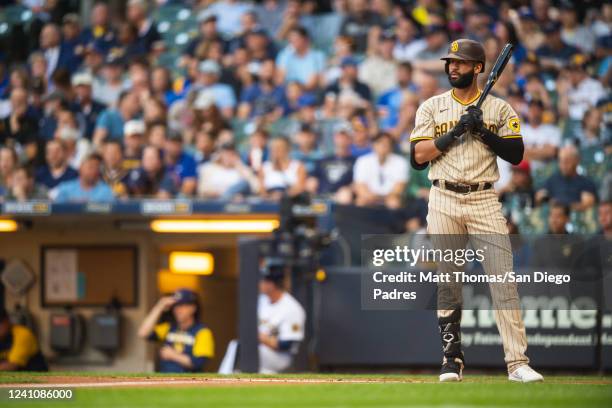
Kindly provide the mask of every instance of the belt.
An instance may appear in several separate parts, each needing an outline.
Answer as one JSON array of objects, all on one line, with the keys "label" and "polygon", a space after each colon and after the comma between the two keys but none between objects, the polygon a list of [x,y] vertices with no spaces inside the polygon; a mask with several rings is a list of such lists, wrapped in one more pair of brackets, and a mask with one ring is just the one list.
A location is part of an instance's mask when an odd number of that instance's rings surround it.
[{"label": "belt", "polygon": [[487,190],[492,188],[494,184],[487,182],[475,184],[468,184],[454,183],[443,180],[437,180],[437,179],[433,181],[433,185],[439,188],[449,190],[461,194],[468,194],[472,192]]}]

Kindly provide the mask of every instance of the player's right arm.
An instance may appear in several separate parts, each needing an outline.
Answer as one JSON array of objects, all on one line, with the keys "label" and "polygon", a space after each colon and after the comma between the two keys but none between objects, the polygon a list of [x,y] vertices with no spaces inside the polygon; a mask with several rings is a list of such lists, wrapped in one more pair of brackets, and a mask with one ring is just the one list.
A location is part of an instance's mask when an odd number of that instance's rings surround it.
[{"label": "player's right arm", "polygon": [[442,153],[435,147],[434,138],[435,124],[431,108],[431,104],[426,101],[417,110],[415,121],[415,127],[410,136],[411,148],[411,155],[410,159],[412,167],[418,170],[422,170],[426,168],[429,162],[438,157]]}]

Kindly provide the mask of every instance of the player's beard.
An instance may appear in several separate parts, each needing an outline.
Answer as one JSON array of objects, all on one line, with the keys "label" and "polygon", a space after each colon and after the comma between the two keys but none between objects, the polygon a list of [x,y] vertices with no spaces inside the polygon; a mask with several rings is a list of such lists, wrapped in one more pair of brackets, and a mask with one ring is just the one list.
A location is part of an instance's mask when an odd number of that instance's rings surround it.
[{"label": "player's beard", "polygon": [[457,79],[451,79],[450,73],[446,75],[448,75],[448,79],[452,87],[460,89],[464,89],[470,87],[474,79],[475,75],[475,74],[472,70],[471,72],[464,74],[460,75]]}]

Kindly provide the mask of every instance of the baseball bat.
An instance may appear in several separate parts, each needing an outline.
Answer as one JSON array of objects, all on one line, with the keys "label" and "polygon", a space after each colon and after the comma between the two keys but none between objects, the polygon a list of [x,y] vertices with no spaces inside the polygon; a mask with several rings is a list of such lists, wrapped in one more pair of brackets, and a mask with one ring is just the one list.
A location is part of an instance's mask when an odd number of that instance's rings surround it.
[{"label": "baseball bat", "polygon": [[488,77],[487,81],[481,94],[477,102],[476,107],[480,109],[486,98],[502,73],[510,58],[512,54],[513,48],[513,44],[508,43],[504,47],[498,57]]}]

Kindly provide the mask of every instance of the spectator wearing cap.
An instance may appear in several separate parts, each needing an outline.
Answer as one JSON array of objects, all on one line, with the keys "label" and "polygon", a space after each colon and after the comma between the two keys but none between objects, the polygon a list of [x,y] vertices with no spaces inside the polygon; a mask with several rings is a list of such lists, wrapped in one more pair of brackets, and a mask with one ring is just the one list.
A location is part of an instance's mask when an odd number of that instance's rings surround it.
[{"label": "spectator wearing cap", "polygon": [[598,101],[607,95],[603,85],[597,80],[590,77],[586,71],[587,60],[587,56],[582,54],[576,54],[570,60],[569,70],[564,74],[561,74],[557,82],[557,91],[559,96],[558,103],[558,109],[561,115],[579,123],[582,119],[586,111],[591,107],[596,106]]},{"label": "spectator wearing cap", "polygon": [[274,60],[268,59],[262,62],[256,75],[255,74],[256,81],[251,85],[242,90],[237,116],[242,119],[247,119],[260,118],[268,122],[273,122],[282,116],[285,103],[285,86],[276,84],[275,80],[276,76],[276,68]]},{"label": "spectator wearing cap", "polygon": [[543,27],[543,32],[547,35],[547,40],[536,50],[536,54],[540,59],[543,68],[558,70],[566,66],[573,55],[579,52],[578,49],[564,42],[561,35],[561,23],[553,21]]},{"label": "spectator wearing cap", "polygon": [[382,28],[384,24],[382,16],[378,13],[370,9],[367,0],[351,0],[349,3],[349,12],[345,16],[340,28],[340,34],[350,37],[355,45],[355,52],[362,54],[366,51],[368,43],[368,34],[372,28],[377,27]]},{"label": "spectator wearing cap", "polygon": [[113,139],[122,140],[124,124],[130,120],[136,118],[140,110],[140,106],[139,101],[135,93],[130,91],[125,91],[120,95],[117,108],[109,108],[103,111],[99,116],[94,133],[93,140],[94,145],[99,146],[107,139]]},{"label": "spectator wearing cap", "polygon": [[151,50],[153,43],[162,39],[158,31],[155,23],[148,15],[147,5],[145,0],[129,0],[127,4],[127,9],[126,13],[127,21],[136,27],[137,31],[137,38],[145,52],[149,52]]},{"label": "spectator wearing cap", "polygon": [[399,64],[397,71],[397,86],[383,93],[377,100],[377,107],[379,115],[381,128],[386,130],[395,128],[398,124],[400,116],[401,109],[406,97],[417,92],[417,88],[412,79],[412,65],[408,62],[403,62]]},{"label": "spectator wearing cap", "polygon": [[295,160],[300,161],[304,166],[307,174],[311,174],[315,170],[316,162],[322,158],[322,153],[318,148],[318,138],[313,128],[309,124],[303,123],[294,137],[295,149],[292,150],[291,157]]},{"label": "spectator wearing cap", "polygon": [[186,196],[191,196],[195,193],[197,185],[197,166],[193,157],[184,150],[182,136],[176,132],[171,132],[164,145],[163,157],[166,170],[171,176],[177,185],[179,193]]},{"label": "spectator wearing cap", "polygon": [[68,164],[74,168],[79,168],[83,160],[91,152],[91,145],[88,140],[82,138],[76,126],[76,122],[74,121],[74,117],[70,111],[63,110],[58,113],[58,127],[54,134],[54,138],[62,141],[66,149],[66,153]]},{"label": "spectator wearing cap", "polygon": [[197,82],[194,88],[200,94],[206,92],[212,95],[214,99],[214,104],[218,107],[225,118],[231,118],[236,104],[236,100],[233,88],[225,83],[220,83],[219,79],[221,75],[221,67],[217,61],[211,59],[200,62],[198,66],[198,73]]},{"label": "spectator wearing cap", "polygon": [[257,184],[257,179],[252,170],[241,161],[240,156],[235,147],[232,143],[226,143],[221,145],[215,158],[210,161],[199,166],[198,171],[198,181],[197,194],[199,197],[225,200],[230,200],[239,195],[245,195],[255,191]]},{"label": "spectator wearing cap", "polygon": [[143,121],[139,120],[129,120],[124,126],[124,137],[123,142],[124,150],[123,168],[129,171],[134,169],[140,167],[143,148],[145,144],[144,136],[145,134],[145,125]]},{"label": "spectator wearing cap", "polygon": [[259,290],[260,294],[257,307],[258,322],[259,356],[259,372],[265,374],[279,373],[289,369],[304,337],[306,314],[301,304],[289,293],[285,289],[284,283],[286,268],[281,261],[274,259],[268,259],[262,268],[259,284]]},{"label": "spectator wearing cap", "polygon": [[531,208],[535,206],[535,192],[533,186],[533,181],[531,175],[531,170],[529,162],[523,159],[518,165],[513,165],[511,168],[512,173],[510,181],[501,189],[497,192],[500,196],[500,201],[505,205],[509,205],[518,209]]},{"label": "spectator wearing cap", "polygon": [[547,200],[568,206],[575,211],[581,211],[589,209],[595,204],[597,197],[596,187],[592,180],[577,173],[577,169],[580,162],[580,156],[576,147],[572,145],[568,145],[559,150],[559,170],[555,173],[544,183],[543,188],[536,193],[536,202],[539,204]]},{"label": "spectator wearing cap", "polygon": [[568,0],[563,0],[561,3],[559,19],[560,19],[562,27],[561,32],[561,36],[564,42],[577,48],[586,53],[592,53],[594,50],[595,40],[595,36],[590,27],[582,25],[579,19],[578,10],[577,6]]},{"label": "spectator wearing cap", "polygon": [[56,187],[56,192],[52,193],[55,202],[60,203],[110,202],[114,200],[112,189],[101,179],[100,170],[102,161],[100,156],[94,154],[85,158],[82,163],[79,170],[79,178],[61,183]]},{"label": "spectator wearing cap", "polygon": [[296,81],[303,85],[307,90],[315,90],[320,84],[322,79],[321,77],[326,63],[324,54],[320,51],[312,47],[309,35],[306,29],[302,27],[293,27],[289,33],[289,44],[278,55],[276,60],[278,71],[277,79],[278,83]]},{"label": "spectator wearing cap", "polygon": [[102,147],[102,167],[101,172],[102,180],[112,189],[114,197],[121,198],[127,198],[128,194],[127,185],[128,173],[123,164],[123,153],[122,144],[116,140],[106,140]]},{"label": "spectator wearing cap", "polygon": [[123,80],[122,82],[123,67],[119,58],[109,55],[104,61],[101,71],[101,76],[94,79],[93,88],[93,98],[99,101],[108,107],[116,107],[123,89]]},{"label": "spectator wearing cap", "polygon": [[218,19],[214,12],[208,9],[204,9],[198,14],[197,18],[199,26],[199,32],[197,36],[189,42],[182,52],[183,58],[188,59],[192,59],[196,57],[196,50],[202,45],[214,41],[219,41],[223,46],[223,50],[226,51],[228,47],[226,42],[219,33],[217,23]]},{"label": "spectator wearing cap", "polygon": [[15,201],[44,200],[48,198],[47,187],[35,182],[34,172],[30,166],[23,165],[16,168],[12,175],[11,186],[6,197],[6,201]]},{"label": "spectator wearing cap", "polygon": [[0,310],[0,357],[0,372],[15,371],[47,371],[48,369],[45,359],[40,349],[39,343],[34,333],[28,327],[18,324],[13,324],[7,311],[3,306]]},{"label": "spectator wearing cap", "polygon": [[556,159],[558,150],[561,145],[561,131],[556,125],[543,123],[544,105],[540,100],[535,99],[528,102],[527,120],[522,127],[522,133],[525,149],[524,158],[529,161],[535,171],[536,170]]},{"label": "spectator wearing cap", "polygon": [[63,68],[71,72],[77,69],[78,64],[69,48],[61,42],[61,33],[59,27],[53,23],[47,23],[40,32],[39,44],[40,42],[40,50],[43,54],[47,63],[46,70],[46,78],[50,79],[52,74],[59,68]]},{"label": "spectator wearing cap", "polygon": [[360,64],[359,69],[358,78],[369,87],[376,98],[396,85],[397,75],[397,63],[393,57],[393,51],[395,43],[395,35],[391,32],[387,31],[383,31],[373,50],[364,61]]},{"label": "spectator wearing cap", "polygon": [[92,84],[93,86],[93,76],[86,72],[74,74],[72,80],[72,86],[74,91],[77,110],[79,114],[83,117],[85,124],[84,137],[90,140],[92,139],[98,117],[105,109],[105,105],[93,99]]},{"label": "spectator wearing cap", "polygon": [[72,180],[78,178],[78,172],[68,164],[68,158],[66,148],[64,142],[58,138],[47,142],[45,148],[45,158],[46,164],[38,168],[35,175],[35,181],[40,184],[44,185],[48,189],[53,189],[62,182]]},{"label": "spectator wearing cap", "polygon": [[418,36],[419,33],[417,24],[415,22],[412,18],[403,16],[398,19],[395,32],[396,32],[397,40],[394,47],[393,54],[395,59],[401,62],[410,62],[416,59],[417,55],[427,47],[427,43],[425,39]]},{"label": "spectator wearing cap", "polygon": [[[214,340],[212,330],[200,322],[200,308],[198,298],[195,292],[187,289],[179,289],[171,296],[165,296],[159,299],[140,325],[138,332],[139,337],[152,341],[155,341],[162,345],[159,351],[159,360],[158,371],[166,373],[177,373],[202,372],[208,361],[214,357]],[[159,321],[165,312],[170,312],[171,320],[164,322]]]},{"label": "spectator wearing cap", "polygon": [[277,137],[270,142],[270,156],[268,161],[264,162],[259,173],[259,192],[265,198],[276,200],[280,199],[283,195],[294,196],[304,193],[307,174],[303,164],[297,160],[293,160],[290,155],[291,149],[291,143],[287,138],[281,137]]},{"label": "spectator wearing cap", "polygon": [[168,199],[173,197],[178,191],[178,187],[174,177],[170,173],[166,172],[163,163],[162,151],[157,147],[152,145],[148,145],[143,148],[141,166],[130,171],[127,181],[127,185],[130,197],[150,197],[162,199]]},{"label": "spectator wearing cap", "polygon": [[108,50],[115,41],[115,35],[110,23],[110,13],[108,4],[102,1],[98,2],[92,7],[90,17],[90,24],[84,28],[81,34],[82,42],[84,44],[89,44],[95,41],[100,46],[102,50]]},{"label": "spectator wearing cap", "polygon": [[369,86],[358,79],[358,62],[354,57],[348,56],[342,59],[340,63],[341,69],[341,76],[325,89],[325,94],[332,94],[338,97],[344,93],[351,93],[356,95],[367,103],[371,102],[372,97]]},{"label": "spectator wearing cap", "polygon": [[336,129],[334,133],[334,152],[331,154],[317,161],[314,169],[307,181],[307,188],[310,193],[330,198],[341,204],[351,204],[353,197],[352,189],[353,177],[353,168],[355,163],[355,159],[351,153],[351,127],[345,124],[340,124]]},{"label": "spectator wearing cap", "polygon": [[373,140],[373,152],[358,158],[355,163],[354,170],[354,188],[356,196],[355,203],[360,206],[370,206],[383,205],[391,209],[399,209],[402,203],[401,199],[408,179],[408,166],[406,160],[393,152],[394,140],[390,134],[381,131]]}]

